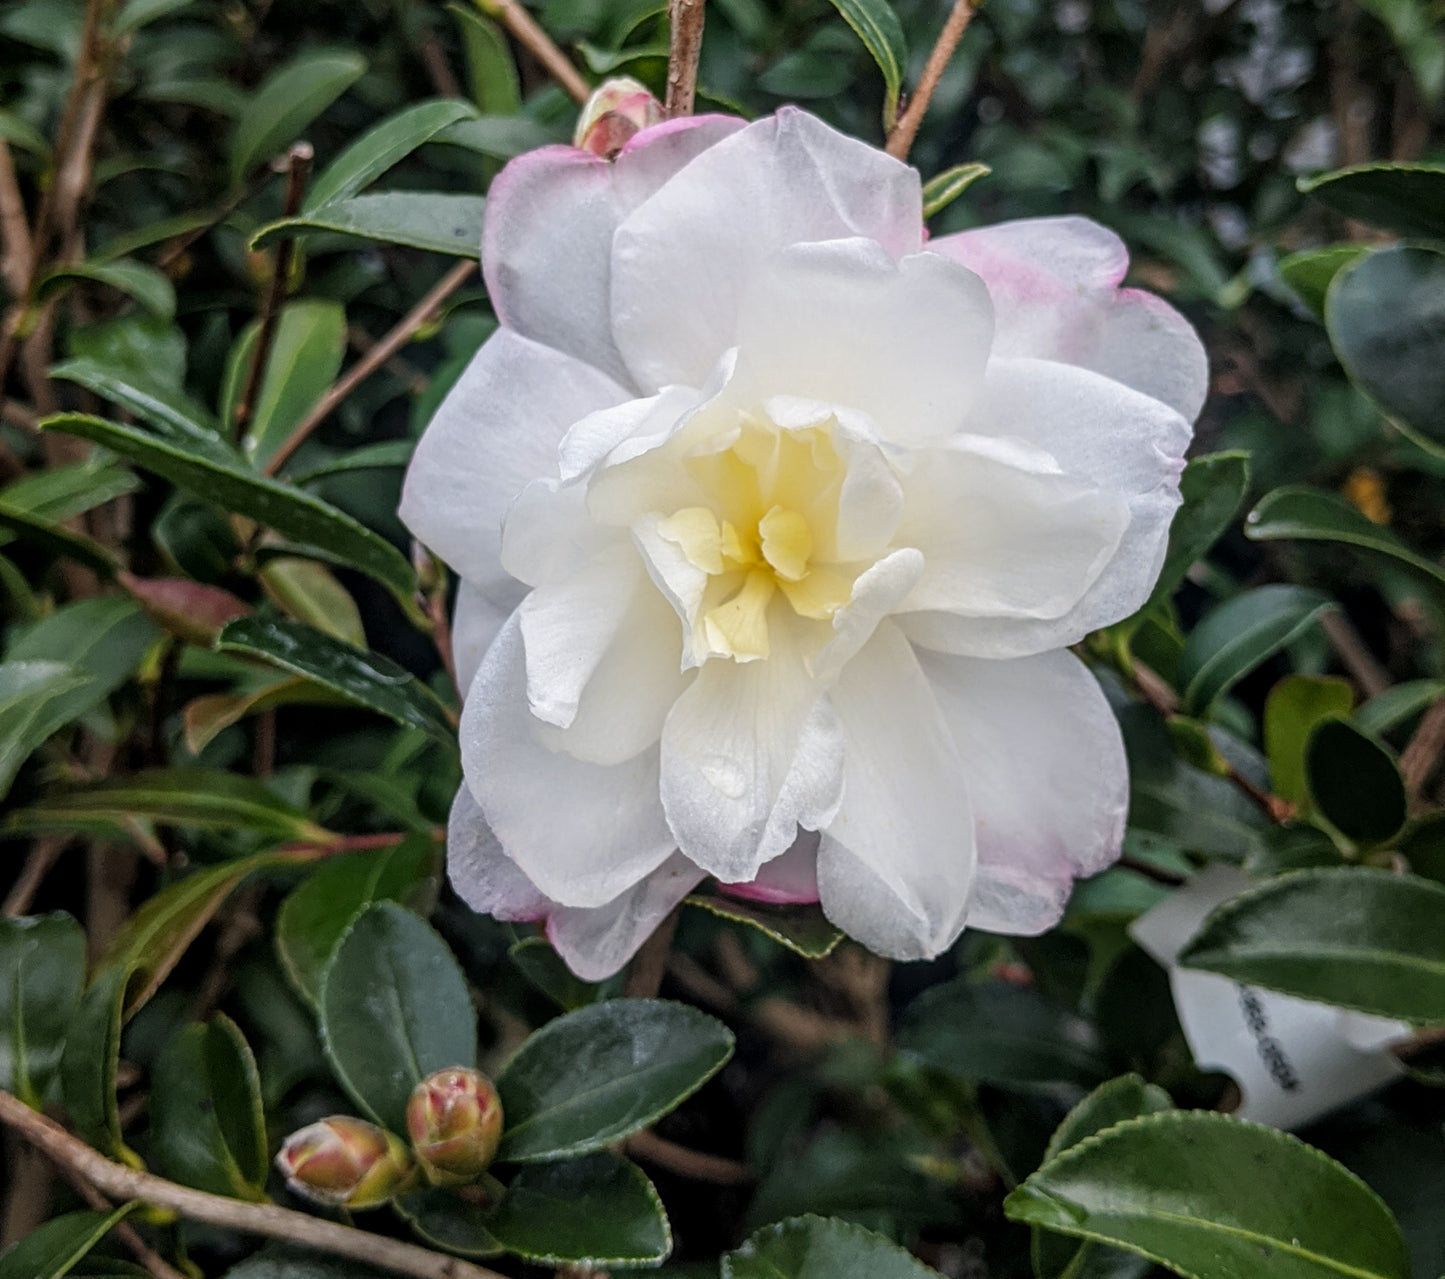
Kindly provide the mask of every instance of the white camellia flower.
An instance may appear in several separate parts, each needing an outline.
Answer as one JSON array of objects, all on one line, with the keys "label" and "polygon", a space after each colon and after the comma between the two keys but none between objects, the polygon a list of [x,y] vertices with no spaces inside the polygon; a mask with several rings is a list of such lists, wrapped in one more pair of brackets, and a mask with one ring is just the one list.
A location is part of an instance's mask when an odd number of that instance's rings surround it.
[{"label": "white camellia flower", "polygon": [[1156,297],[1120,287],[1128,258],[1114,234],[1080,217],[1018,221],[925,242],[918,173],[793,109],[753,123],[705,116],[644,128],[611,161],[572,147],[550,147],[514,160],[491,186],[482,258],[500,324],[429,424],[407,476],[401,516],[461,577],[454,640],[466,700],[460,734],[466,776],[449,828],[451,881],[472,907],[507,920],[546,919],[549,936],[576,973],[595,980],[618,970],[665,915],[707,875],[758,901],[819,901],[829,920],[874,951],[903,960],[940,954],[966,926],[1034,934],[1058,921],[1075,877],[1096,873],[1117,857],[1128,801],[1121,735],[1092,674],[1066,647],[1141,606],[1161,568],[1185,450],[1207,386],[1205,354],[1189,324]]}]

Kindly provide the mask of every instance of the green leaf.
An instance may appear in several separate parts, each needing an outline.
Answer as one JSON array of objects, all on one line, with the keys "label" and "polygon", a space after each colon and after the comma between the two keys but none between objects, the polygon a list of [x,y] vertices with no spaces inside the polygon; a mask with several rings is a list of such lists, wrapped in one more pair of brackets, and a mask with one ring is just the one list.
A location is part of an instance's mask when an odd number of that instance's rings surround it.
[{"label": "green leaf", "polygon": [[1352,1173],[1290,1135],[1211,1112],[1160,1113],[1116,1125],[1047,1162],[1004,1201],[1010,1219],[1077,1237],[1119,1245],[1196,1279],[1321,1279],[1348,1275],[1352,1279],[1409,1279],[1410,1265],[1396,1222],[1379,1198]]},{"label": "green leaf", "polygon": [[596,1002],[600,996],[598,985],[584,981],[573,974],[545,937],[533,936],[525,938],[511,946],[508,951],[508,958],[536,988],[564,1011],[572,1011]]},{"label": "green leaf", "polygon": [[40,1109],[59,1066],[67,1030],[84,984],[86,961],[84,932],[69,915],[58,912],[49,915],[0,919],[0,1086],[33,1108]]},{"label": "green leaf", "polygon": [[833,0],[834,6],[862,41],[882,72],[885,88],[883,119],[885,131],[890,130],[895,120],[908,58],[907,45],[901,22],[888,0]]},{"label": "green leaf", "polygon": [[387,440],[353,449],[326,461],[310,466],[305,469],[287,470],[287,476],[293,483],[304,484],[330,476],[364,470],[405,468],[409,463],[415,447],[415,440]]},{"label": "green leaf", "polygon": [[69,1025],[61,1059],[61,1080],[64,1105],[71,1124],[89,1143],[125,1159],[127,1152],[121,1134],[116,1091],[116,1082],[125,992],[130,973],[123,962],[100,970],[83,993]]},{"label": "green leaf", "polygon": [[356,1102],[378,1122],[401,1134],[405,1132],[405,1109],[412,1090],[429,1073],[452,1066],[475,1066],[477,1048],[476,1023],[465,978],[447,946],[428,925],[395,902],[379,901],[358,915],[337,945],[322,980],[319,1004],[323,1042],[337,1077]]},{"label": "green leaf", "polygon": [[1348,501],[1334,493],[1305,486],[1288,486],[1272,491],[1251,511],[1246,521],[1246,533],[1252,540],[1265,541],[1285,539],[1342,542],[1390,558],[1427,586],[1438,600],[1445,600],[1445,569],[1430,559],[1415,552],[1385,527],[1372,521]]},{"label": "green leaf", "polygon": [[314,179],[308,191],[302,212],[308,212],[332,201],[346,199],[359,193],[373,181],[449,125],[476,117],[477,111],[467,103],[457,100],[439,99],[417,103],[393,114],[374,126],[349,146]]},{"label": "green leaf", "polygon": [[130,296],[153,314],[168,320],[175,316],[176,296],[174,286],[166,275],[152,267],[130,259],[117,259],[104,262],[79,262],[52,268],[39,281],[36,288],[37,300],[44,301],[57,295],[76,280],[86,280],[106,285]]},{"label": "green leaf", "polygon": [[346,317],[344,308],[334,301],[300,300],[287,303],[278,315],[273,342],[253,407],[245,444],[246,452],[258,467],[267,463],[331,385],[342,365],[346,344]]},{"label": "green leaf", "polygon": [[487,1213],[482,1207],[462,1198],[449,1189],[431,1188],[403,1197],[392,1204],[396,1211],[406,1219],[416,1234],[430,1246],[460,1255],[479,1258],[497,1255],[503,1250],[487,1229],[486,1222]]},{"label": "green leaf", "polygon": [[7,793],[20,767],[28,756],[71,718],[72,695],[93,683],[92,677],[83,671],[63,663],[44,661],[8,661],[0,664],[0,799]]},{"label": "green leaf", "polygon": [[0,1255],[0,1279],[62,1279],[122,1220],[137,1206],[138,1202],[124,1205],[109,1213],[82,1211],[69,1213],[44,1223]]},{"label": "green leaf", "polygon": [[237,619],[226,626],[216,643],[219,651],[243,653],[319,683],[354,703],[383,715],[401,725],[422,731],[450,747],[455,746],[455,731],[438,699],[409,672],[379,654],[361,651],[297,622],[249,616]]},{"label": "green leaf", "polygon": [[254,473],[237,453],[234,460],[202,453],[141,429],[82,414],[63,414],[44,420],[41,428],[64,431],[106,446],[186,489],[306,544],[315,546],[386,585],[411,615],[415,616],[415,575],[404,556],[383,538],[334,507],[311,494]]},{"label": "green leaf", "polygon": [[48,520],[64,521],[117,497],[137,490],[141,484],[133,473],[111,462],[92,459],[78,465],[58,467],[32,473],[0,489],[0,502],[8,508]]},{"label": "green leaf", "polygon": [[309,877],[292,890],[281,905],[276,922],[276,946],[292,985],[314,1008],[319,1001],[325,967],[342,935],[360,912],[377,901],[395,901],[409,908],[423,909],[434,895],[437,869],[437,849],[430,836],[413,836],[391,847],[330,858]]},{"label": "green leaf", "polygon": [[1171,522],[1166,560],[1157,583],[1141,614],[1171,598],[1184,581],[1189,569],[1203,557],[1234,521],[1250,485],[1248,453],[1232,451],[1195,457],[1186,466],[1180,480],[1182,504]]},{"label": "green leaf", "polygon": [[1217,907],[1180,956],[1180,963],[1300,997],[1412,1021],[1445,1021],[1445,887],[1423,878],[1358,867],[1301,871],[1274,879]]},{"label": "green leaf", "polygon": [[1323,318],[1328,288],[1337,273],[1371,249],[1367,244],[1347,243],[1293,253],[1279,261],[1278,268],[1285,281],[1307,307],[1319,318]]},{"label": "green leaf", "polygon": [[1396,851],[1403,856],[1412,872],[1438,883],[1445,884],[1445,814],[1435,812],[1414,823],[1396,844]]},{"label": "green leaf", "polygon": [[239,185],[253,167],[269,160],[290,143],[365,72],[368,62],[354,51],[311,51],[297,57],[272,74],[254,91],[247,109],[240,118],[231,143],[230,172],[232,185]]},{"label": "green leaf", "polygon": [[259,1080],[254,1056],[237,1026],[221,1013],[207,1023],[184,1026],[158,1057],[151,1080],[150,1133],[157,1160],[171,1179],[213,1194],[262,1202],[267,1171],[267,1143]]},{"label": "green leaf", "polygon": [[270,223],[252,236],[251,249],[262,248],[281,237],[326,232],[391,243],[448,255],[474,259],[479,257],[485,199],[481,196],[431,192],[396,192],[362,195],[334,202],[299,216]]},{"label": "green leaf", "polygon": [[1180,658],[1178,674],[1186,713],[1202,716],[1231,686],[1305,631],[1332,602],[1318,591],[1287,585],[1270,585],[1243,593],[1214,608],[1190,633]]},{"label": "green leaf", "polygon": [[936,1272],[885,1238],[850,1222],[805,1215],[766,1227],[753,1234],[740,1248],[721,1257],[721,1279],[940,1279]]},{"label": "green leaf", "polygon": [[1326,326],[1339,359],[1353,381],[1390,414],[1411,429],[1437,442],[1445,440],[1445,252],[1423,246],[1399,245],[1370,252],[1336,275],[1326,298]]},{"label": "green leaf", "polygon": [[1445,238],[1445,168],[1434,163],[1368,163],[1298,180],[1298,188],[1350,218],[1406,236]]},{"label": "green leaf", "polygon": [[[265,560],[257,570],[257,579],[266,596],[295,624],[311,629],[352,648],[366,649],[367,643],[359,609],[352,595],[326,566],[311,559],[286,554]],[[271,548],[258,548],[258,560],[261,551]]]},{"label": "green leaf", "polygon": [[1316,810],[1355,843],[1376,844],[1386,841],[1400,829],[1406,817],[1406,792],[1398,769],[1388,750],[1346,721],[1326,719],[1316,727],[1307,742],[1305,761],[1308,792]]},{"label": "green leaf", "polygon": [[1084,1021],[1047,1001],[1038,991],[996,983],[978,984],[963,977],[925,991],[908,1007],[898,1038],[899,1048],[954,1078],[992,1083],[1005,1087],[1050,1082],[1097,1083],[1109,1074],[1091,1030]]},{"label": "green leaf", "polygon": [[455,146],[492,158],[506,160],[540,147],[567,141],[567,134],[549,128],[525,116],[502,114],[486,114],[478,118],[459,121],[438,133],[431,141]]},{"label": "green leaf", "polygon": [[220,733],[244,718],[262,711],[288,705],[314,705],[329,706],[348,705],[347,700],[301,677],[290,677],[247,692],[212,694],[196,698],[187,704],[183,716],[185,744],[188,750],[197,755]]},{"label": "green leaf", "polygon": [[936,175],[925,183],[922,190],[923,212],[925,219],[933,216],[948,206],[976,180],[989,175],[992,171],[989,166],[979,163],[970,163],[952,167]]},{"label": "green leaf", "polygon": [[635,1165],[610,1153],[602,1152],[578,1159],[532,1165],[520,1169],[499,1206],[486,1219],[487,1230],[505,1250],[536,1264],[555,1266],[570,1264],[591,1268],[652,1265],[665,1259],[672,1247],[671,1233],[661,1201],[649,1180]]},{"label": "green leaf", "polygon": [[518,1162],[544,1161],[598,1150],[648,1126],[702,1086],[731,1056],[734,1041],[731,1032],[719,1022],[685,1005],[658,1000],[620,999],[593,1005],[556,1019],[531,1036],[505,1066],[496,1082],[508,1121],[498,1158]]},{"label": "green leaf", "polygon": [[717,917],[744,924],[756,929],[793,952],[807,958],[820,958],[830,954],[842,938],[844,934],[828,921],[817,906],[774,906],[709,894],[694,894],[685,899],[685,904],[703,909]]},{"label": "green leaf", "polygon": [[506,116],[516,111],[522,99],[516,64],[506,37],[496,23],[469,5],[450,4],[446,7],[457,23],[465,54],[468,83],[473,100],[481,111]]},{"label": "green leaf", "polygon": [[0,529],[42,550],[53,559],[69,558],[89,568],[106,580],[113,577],[120,566],[113,553],[89,537],[63,528],[54,520],[11,507],[0,501]]},{"label": "green leaf", "polygon": [[158,19],[189,6],[194,0],[127,0],[116,16],[112,29],[115,36],[129,34]]},{"label": "green leaf", "polygon": [[13,659],[30,661],[57,660],[72,666],[92,677],[94,683],[70,708],[71,715],[79,715],[133,677],[147,650],[159,636],[159,631],[133,599],[99,596],[65,605],[16,633],[7,656]]},{"label": "green leaf", "polygon": [[[1167,1092],[1133,1074],[1110,1079],[1075,1106],[1053,1134],[1044,1156],[1046,1162],[1097,1133],[1123,1121],[1170,1110],[1174,1106]],[[1118,1274],[1126,1268],[1147,1268],[1137,1259],[1101,1244],[1073,1239],[1034,1228],[1031,1251],[1036,1279],[1084,1279],[1101,1271]]]},{"label": "green leaf", "polygon": [[1354,713],[1353,722],[1362,731],[1373,736],[1379,736],[1407,722],[1445,695],[1445,679],[1422,679],[1395,685],[1365,702]]},{"label": "green leaf", "polygon": [[1305,761],[1307,744],[1315,727],[1326,719],[1348,717],[1353,706],[1354,692],[1349,682],[1337,677],[1288,676],[1274,687],[1266,700],[1264,715],[1264,740],[1273,791],[1278,796],[1298,805],[1308,802]]}]

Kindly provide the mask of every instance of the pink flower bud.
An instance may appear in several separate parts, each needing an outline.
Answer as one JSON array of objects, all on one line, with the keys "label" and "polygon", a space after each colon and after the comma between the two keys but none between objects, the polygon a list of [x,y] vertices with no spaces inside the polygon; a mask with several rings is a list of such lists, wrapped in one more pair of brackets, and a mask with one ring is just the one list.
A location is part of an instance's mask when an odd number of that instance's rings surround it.
[{"label": "pink flower bud", "polygon": [[613,159],[634,135],[643,129],[659,123],[663,118],[662,105],[644,86],[634,79],[623,77],[606,81],[594,91],[580,113],[574,136],[574,145],[606,159]]},{"label": "pink flower bud", "polygon": [[458,1067],[435,1072],[416,1087],[407,1106],[407,1126],[417,1158],[432,1181],[441,1184],[464,1182],[477,1178],[491,1162],[499,1145],[503,1124],[503,1112],[496,1090],[488,1078],[474,1069]]},{"label": "pink flower bud", "polygon": [[275,1161],[292,1191],[315,1202],[357,1210],[379,1206],[410,1189],[415,1180],[415,1166],[403,1143],[385,1129],[351,1116],[332,1116],[313,1123],[287,1137]]}]

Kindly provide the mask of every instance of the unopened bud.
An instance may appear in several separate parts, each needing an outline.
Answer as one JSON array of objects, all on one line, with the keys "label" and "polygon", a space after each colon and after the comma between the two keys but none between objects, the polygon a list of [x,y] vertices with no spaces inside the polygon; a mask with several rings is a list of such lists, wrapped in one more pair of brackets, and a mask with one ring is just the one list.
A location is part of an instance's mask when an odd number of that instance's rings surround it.
[{"label": "unopened bud", "polygon": [[636,133],[663,120],[662,104],[640,83],[626,76],[606,81],[594,91],[580,113],[574,136],[574,145],[606,159],[613,159]]},{"label": "unopened bud", "polygon": [[456,1183],[474,1180],[489,1166],[496,1152],[503,1128],[503,1112],[497,1093],[489,1078],[474,1069],[458,1067],[435,1072],[416,1087],[407,1106],[407,1126],[417,1158],[432,1181],[439,1184]]},{"label": "unopened bud", "polygon": [[416,1168],[402,1141],[383,1129],[358,1118],[332,1115],[289,1135],[275,1161],[292,1191],[321,1204],[358,1210],[380,1206],[413,1187]]}]

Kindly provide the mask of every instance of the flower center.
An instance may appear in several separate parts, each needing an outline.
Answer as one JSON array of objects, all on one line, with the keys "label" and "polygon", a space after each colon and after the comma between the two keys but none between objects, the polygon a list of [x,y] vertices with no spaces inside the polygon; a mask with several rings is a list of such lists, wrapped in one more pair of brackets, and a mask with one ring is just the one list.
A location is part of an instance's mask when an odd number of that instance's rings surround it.
[{"label": "flower center", "polygon": [[769,656],[769,614],[779,596],[798,616],[824,621],[849,601],[852,580],[831,565],[843,466],[826,426],[789,432],[753,415],[744,415],[736,440],[721,449],[691,457],[686,464],[707,502],[679,509],[659,526],[660,535],[680,548],[689,562],[709,576],[698,618],[700,647],[708,654],[745,662]]}]

